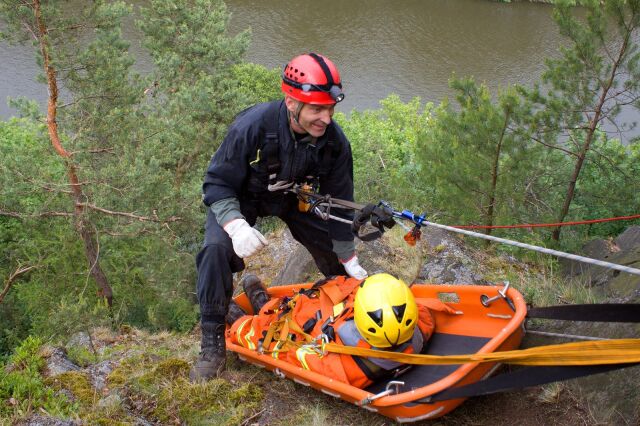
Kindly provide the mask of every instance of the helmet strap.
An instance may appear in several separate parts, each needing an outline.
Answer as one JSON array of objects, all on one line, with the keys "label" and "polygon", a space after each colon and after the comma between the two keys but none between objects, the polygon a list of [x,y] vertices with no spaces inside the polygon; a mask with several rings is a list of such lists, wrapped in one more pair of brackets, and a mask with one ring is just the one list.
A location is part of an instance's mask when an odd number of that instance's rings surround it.
[{"label": "helmet strap", "polygon": [[303,102],[299,102],[294,115],[293,118],[295,123],[300,126],[302,127],[299,121],[299,117],[304,104]]},{"label": "helmet strap", "polygon": [[[300,124],[299,119],[300,113],[304,105],[305,104],[297,100],[298,104],[294,112],[293,112],[288,109],[287,110],[288,117],[290,121],[291,121],[296,125],[300,127],[301,129],[307,133],[303,126]],[[293,134],[294,130],[289,125],[291,133]]]}]

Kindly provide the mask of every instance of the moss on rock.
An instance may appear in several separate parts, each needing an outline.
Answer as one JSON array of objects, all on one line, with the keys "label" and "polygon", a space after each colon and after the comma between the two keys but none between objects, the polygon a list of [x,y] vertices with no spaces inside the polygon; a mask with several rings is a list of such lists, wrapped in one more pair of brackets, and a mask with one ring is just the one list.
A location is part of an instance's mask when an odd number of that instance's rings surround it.
[{"label": "moss on rock", "polygon": [[170,383],[162,389],[157,398],[157,405],[152,415],[161,423],[176,422],[191,424],[234,425],[239,423],[258,409],[263,397],[263,393],[257,385],[247,384],[235,389],[230,383],[223,379],[217,379],[204,383],[191,383],[185,378],[180,378]]},{"label": "moss on rock", "polygon": [[91,385],[88,377],[85,373],[76,371],[69,371],[46,379],[46,384],[58,390],[62,390],[64,389],[70,391],[74,397],[82,406],[91,405],[96,398],[96,390]]}]

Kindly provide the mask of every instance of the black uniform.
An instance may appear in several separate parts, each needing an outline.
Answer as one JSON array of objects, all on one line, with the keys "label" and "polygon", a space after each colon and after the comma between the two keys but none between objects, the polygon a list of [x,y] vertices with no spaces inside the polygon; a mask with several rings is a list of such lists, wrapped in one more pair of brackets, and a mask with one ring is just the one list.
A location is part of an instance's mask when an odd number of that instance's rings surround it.
[{"label": "black uniform", "polygon": [[[338,125],[332,121],[323,136],[318,139],[294,137],[289,127],[288,115],[284,100],[255,105],[240,113],[230,128],[223,142],[211,160],[203,185],[204,203],[208,206],[218,201],[231,198],[239,200],[241,213],[250,225],[254,225],[257,217],[277,216],[287,224],[294,238],[308,249],[323,275],[345,275],[345,270],[332,249],[332,241],[354,241],[349,224],[333,221],[325,222],[313,214],[298,212],[298,200],[294,194],[268,190],[269,184],[282,181],[299,183],[317,181],[321,194],[329,194],[337,198],[353,201],[353,170],[351,149],[348,140]],[[225,315],[233,290],[232,273],[244,270],[244,262],[234,252],[231,240],[209,208],[205,229],[204,245],[196,259],[198,274],[197,289],[202,317]],[[351,219],[348,212],[333,210],[332,214]]]}]

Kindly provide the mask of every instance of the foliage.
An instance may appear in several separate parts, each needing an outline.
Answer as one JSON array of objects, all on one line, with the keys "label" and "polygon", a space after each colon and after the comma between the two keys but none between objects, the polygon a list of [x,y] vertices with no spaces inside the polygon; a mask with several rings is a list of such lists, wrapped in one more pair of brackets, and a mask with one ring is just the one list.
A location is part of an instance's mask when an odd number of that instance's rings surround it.
[{"label": "foliage", "polygon": [[[156,68],[146,79],[131,70],[134,60],[119,25],[132,9],[123,2],[94,1],[72,8],[64,1],[24,3],[10,0],[0,5],[2,20],[14,41],[27,42],[31,35],[24,30],[34,23],[34,7],[40,4],[42,23],[52,29],[44,39],[58,83],[66,88],[64,103],[58,100],[58,128],[63,145],[71,156],[66,160],[55,154],[40,118],[29,101],[17,100],[26,119],[0,123],[0,153],[7,162],[0,172],[0,239],[0,249],[7,255],[0,260],[1,277],[7,277],[19,265],[38,265],[37,269],[14,284],[0,309],[3,319],[0,331],[0,353],[4,353],[31,332],[61,338],[84,327],[125,323],[159,329],[189,330],[197,319],[193,289],[193,256],[200,243],[201,207],[199,194],[203,169],[233,115],[243,107],[249,93],[242,94],[238,77],[251,82],[264,71],[256,68],[234,73],[248,42],[248,32],[230,38],[226,32],[229,15],[222,0],[197,0],[186,2],[154,1],[141,11],[140,28]],[[90,288],[94,278],[88,273],[99,265],[85,260],[83,243],[75,232],[80,220],[94,236],[100,266],[115,293],[114,306],[108,311]],[[71,200],[67,175],[70,164],[77,170],[86,207],[78,217],[76,204]],[[253,96],[264,96],[256,86]]]},{"label": "foliage", "polygon": [[490,225],[543,220],[549,213],[544,200],[554,193],[549,189],[553,184],[554,173],[561,167],[558,160],[541,148],[530,144],[526,134],[513,124],[523,115],[527,113],[513,89],[504,90],[498,95],[495,104],[484,84],[479,86],[471,79],[452,79],[450,85],[456,92],[457,105],[453,106],[445,101],[434,112],[432,120],[416,146],[416,153],[420,166],[420,180],[433,189],[430,201],[447,223],[466,224],[473,223]]},{"label": "foliage", "polygon": [[233,69],[234,78],[239,82],[239,103],[244,106],[248,107],[257,103],[266,102],[282,98],[282,93],[280,89],[281,73],[280,69],[268,69],[264,66],[251,63],[243,63],[236,65]]},{"label": "foliage", "polygon": [[[529,129],[535,140],[547,147],[565,153],[573,166],[567,175],[562,204],[553,207],[557,210],[557,221],[564,221],[571,211],[577,191],[577,187],[585,162],[597,139],[606,145],[610,141],[606,133],[600,131],[608,124],[612,123],[621,130],[628,130],[628,123],[616,123],[616,119],[623,105],[640,106],[640,57],[634,37],[640,27],[640,2],[636,0],[608,0],[604,2],[596,0],[584,0],[576,3],[586,10],[583,18],[574,13],[575,0],[563,0],[556,3],[554,18],[562,35],[566,37],[568,45],[560,48],[561,58],[546,60],[546,70],[541,78],[543,86],[537,85],[531,90],[520,89],[533,112],[524,122]],[[554,229],[553,238],[558,241],[561,227]]]},{"label": "foliage", "polygon": [[0,364],[0,402],[0,418],[17,419],[28,415],[42,409],[54,416],[67,417],[73,414],[77,408],[62,394],[58,394],[52,389],[46,386],[39,372],[44,367],[44,360],[39,352],[43,343],[39,338],[29,337],[23,341],[21,345],[16,348],[14,354],[10,357],[6,366]]},{"label": "foliage", "polygon": [[430,207],[424,204],[424,200],[428,200],[429,187],[418,183],[418,166],[415,161],[413,148],[420,134],[424,131],[430,116],[431,104],[421,108],[420,98],[416,98],[405,104],[394,94],[381,101],[381,109],[361,112],[353,111],[348,119],[343,114],[337,113],[335,118],[341,126],[351,142],[354,162],[354,180],[357,199],[363,202],[375,202],[385,200],[397,205],[397,208],[420,209]]}]

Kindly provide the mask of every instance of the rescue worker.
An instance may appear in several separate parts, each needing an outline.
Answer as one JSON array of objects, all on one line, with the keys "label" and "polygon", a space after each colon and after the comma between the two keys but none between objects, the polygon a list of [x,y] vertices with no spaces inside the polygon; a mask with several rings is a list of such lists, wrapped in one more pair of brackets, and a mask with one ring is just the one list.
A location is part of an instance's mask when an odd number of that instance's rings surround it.
[{"label": "rescue worker", "polygon": [[[284,67],[281,86],[284,96],[283,100],[256,105],[240,113],[230,127],[225,138],[211,160],[203,183],[203,200],[208,209],[203,247],[196,257],[197,277],[197,293],[200,305],[202,338],[200,355],[190,374],[191,380],[206,380],[218,375],[224,368],[226,355],[224,335],[224,320],[233,289],[233,273],[242,271],[245,266],[243,259],[252,256],[269,243],[254,226],[257,217],[276,216],[283,220],[296,240],[307,248],[320,271],[326,276],[346,274],[361,279],[367,276],[355,253],[354,238],[349,224],[332,221],[326,222],[312,214],[299,211],[296,195],[287,191],[297,184],[306,184],[336,198],[353,200],[353,168],[350,144],[341,129],[332,119],[335,105],[344,98],[340,74],[334,64],[322,55],[310,53],[295,57]],[[332,214],[351,220],[350,213],[332,210]]]},{"label": "rescue worker", "polygon": [[276,298],[265,302],[266,290],[255,276],[245,282],[245,290],[256,315],[246,315],[234,301],[228,319],[231,323],[230,335],[233,342],[251,350],[261,350],[276,358],[314,372],[320,372],[323,376],[361,388],[365,387],[377,380],[393,376],[407,366],[389,359],[356,357],[334,353],[321,354],[317,349],[299,343],[318,341],[318,337],[343,345],[410,353],[420,353],[433,333],[434,321],[429,308],[450,312],[454,311],[436,299],[429,299],[418,305],[409,287],[402,281],[386,273],[371,275],[363,281],[344,277],[336,277],[318,282],[311,289],[303,290],[292,298]]}]

